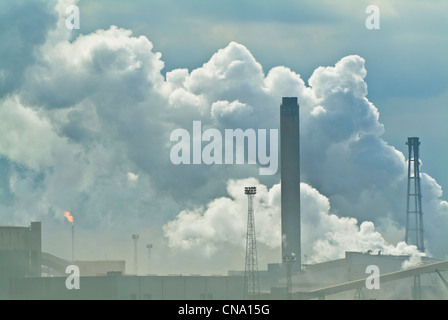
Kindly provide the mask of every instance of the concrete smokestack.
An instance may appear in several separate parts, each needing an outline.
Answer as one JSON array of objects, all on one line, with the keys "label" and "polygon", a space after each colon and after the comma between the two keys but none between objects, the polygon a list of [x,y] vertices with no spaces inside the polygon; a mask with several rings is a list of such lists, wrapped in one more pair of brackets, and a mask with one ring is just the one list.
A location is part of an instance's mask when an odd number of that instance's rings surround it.
[{"label": "concrete smokestack", "polygon": [[301,269],[301,234],[300,211],[300,152],[299,129],[299,107],[297,97],[283,97],[280,109],[281,171],[281,217],[282,239],[282,256],[283,262],[291,263],[293,259],[292,270],[297,271]]}]

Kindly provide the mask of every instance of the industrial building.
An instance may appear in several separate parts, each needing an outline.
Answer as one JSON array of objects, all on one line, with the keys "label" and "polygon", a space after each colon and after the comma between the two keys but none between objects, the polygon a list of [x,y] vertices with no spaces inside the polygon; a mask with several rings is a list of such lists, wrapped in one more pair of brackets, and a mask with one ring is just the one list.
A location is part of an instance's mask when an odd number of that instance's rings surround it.
[{"label": "industrial building", "polygon": [[184,276],[180,275],[166,276],[141,276],[123,275],[119,273],[110,273],[104,276],[81,277],[79,289],[68,290],[65,285],[66,277],[17,278],[10,281],[9,299],[27,299],[76,300],[80,299],[105,300],[214,300],[243,299],[243,278],[239,276]]},{"label": "industrial building", "polygon": [[[292,287],[288,290],[286,269],[282,263],[269,264],[267,270],[259,270],[260,293],[245,297],[244,282],[244,271],[229,271],[227,276],[173,275],[151,275],[145,276],[125,275],[124,270],[125,264],[124,260],[68,261],[44,252],[35,251],[35,247],[26,245],[27,240],[32,239],[41,244],[40,223],[32,223],[31,227],[0,227],[4,242],[0,253],[1,265],[0,299],[54,299],[73,300],[80,299],[109,300],[196,300],[287,299],[352,299],[356,298],[375,299],[412,299],[415,274],[421,275],[422,297],[432,299],[448,299],[448,287],[444,286],[445,272],[448,268],[448,262],[422,257],[423,266],[407,270],[402,269],[403,264],[410,256],[394,256],[375,253],[345,252],[345,258],[316,264],[306,265],[298,272],[292,274]],[[384,279],[381,283],[381,290],[369,290],[365,289],[366,267],[373,264],[378,266]],[[69,290],[66,286],[67,275],[65,271],[65,267],[72,264],[76,265],[81,269],[80,288]],[[40,257],[41,274],[37,275],[30,272],[37,269],[35,257]]]},{"label": "industrial building", "polygon": [[[293,279],[293,285],[292,292],[299,298],[352,299],[413,299],[414,291],[418,288],[414,288],[414,274],[422,277],[422,298],[430,299],[439,298],[448,298],[448,289],[443,284],[443,280],[427,266],[435,266],[434,270],[448,267],[448,263],[427,257],[422,257],[421,265],[410,268],[404,268],[404,263],[410,260],[410,256],[385,255],[380,252],[374,253],[369,251],[364,253],[358,252],[345,252],[345,258],[309,265],[305,265],[303,271],[297,274]],[[377,266],[379,271],[378,289],[367,289],[366,280],[371,273],[365,273],[369,266]],[[394,277],[390,278],[393,273]]]},{"label": "industrial building", "polygon": [[60,258],[48,253],[42,252],[42,245],[41,222],[32,222],[30,227],[8,226],[0,226],[0,299],[11,298],[11,289],[12,281],[22,281],[28,283],[31,288],[40,281],[50,283],[54,277],[66,277],[66,268],[70,265],[76,265],[83,276],[104,276],[111,272],[125,273],[125,260],[79,260],[71,261]]},{"label": "industrial building", "polygon": [[[244,299],[243,277],[238,275],[230,276],[203,276],[193,275],[189,276],[177,275],[159,276],[155,275],[139,276],[125,274],[125,260],[79,260],[71,261],[60,258],[48,253],[42,252],[41,247],[42,238],[40,222],[32,222],[30,227],[0,226],[0,299],[28,299],[37,300],[42,299],[73,300],[80,299],[109,300],[161,300],[165,299],[174,300]],[[65,286],[68,275],[65,268],[70,265],[78,266],[80,273],[80,288],[70,290]]]},{"label": "industrial building", "polygon": [[40,277],[41,273],[41,222],[32,222],[30,227],[4,226],[0,226],[0,277]]}]

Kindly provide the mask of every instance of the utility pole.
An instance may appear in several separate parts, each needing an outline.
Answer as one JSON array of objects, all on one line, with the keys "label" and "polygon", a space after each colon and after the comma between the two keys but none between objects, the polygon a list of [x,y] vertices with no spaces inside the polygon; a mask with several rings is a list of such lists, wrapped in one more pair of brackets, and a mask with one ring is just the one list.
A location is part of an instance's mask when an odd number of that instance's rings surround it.
[{"label": "utility pole", "polygon": [[137,275],[138,271],[138,259],[137,246],[137,242],[139,238],[139,236],[138,234],[134,234],[133,233],[132,238],[134,241],[134,274]]},{"label": "utility pole", "polygon": [[147,244],[146,247],[148,251],[148,263],[147,270],[148,274],[150,274],[151,268],[150,269],[151,261],[151,250],[153,246],[152,244]]}]

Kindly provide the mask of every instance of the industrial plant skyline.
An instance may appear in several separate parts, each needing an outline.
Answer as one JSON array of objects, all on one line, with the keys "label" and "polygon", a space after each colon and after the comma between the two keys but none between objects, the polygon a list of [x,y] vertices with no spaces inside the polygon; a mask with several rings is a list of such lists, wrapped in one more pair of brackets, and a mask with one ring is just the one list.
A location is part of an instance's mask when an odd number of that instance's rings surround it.
[{"label": "industrial plant skyline", "polygon": [[[377,1],[382,21],[380,30],[365,29],[366,3],[334,5],[331,1],[302,2],[287,1],[259,4],[249,1],[236,3],[162,2],[79,1],[53,0],[46,2],[31,0],[27,3],[1,2],[0,18],[9,28],[0,28],[0,225],[27,226],[34,221],[42,221],[42,250],[65,259],[125,259],[128,273],[180,274],[220,274],[244,268],[247,204],[244,187],[255,186],[254,206],[259,269],[282,260],[282,179],[300,192],[301,245],[298,265],[341,259],[347,251],[408,255],[418,263],[420,252],[405,243],[407,166],[407,138],[420,137],[421,181],[425,253],[438,259],[448,259],[448,198],[443,192],[448,187],[447,152],[443,143],[448,137],[444,123],[448,93],[446,54],[445,17],[441,14],[448,6],[440,0],[424,6],[416,1]],[[286,97],[297,99],[300,110],[300,170],[294,162],[287,171],[279,160],[279,170],[264,176],[259,171],[264,165],[232,162],[217,164],[174,164],[169,156],[174,144],[169,135],[178,128],[190,128],[199,120],[204,130],[223,133],[229,129],[281,131],[280,105]],[[67,6],[78,5],[81,19],[80,29],[67,30]],[[139,250],[138,266],[134,266],[134,250]],[[63,215],[68,212],[77,225],[68,220]]]}]

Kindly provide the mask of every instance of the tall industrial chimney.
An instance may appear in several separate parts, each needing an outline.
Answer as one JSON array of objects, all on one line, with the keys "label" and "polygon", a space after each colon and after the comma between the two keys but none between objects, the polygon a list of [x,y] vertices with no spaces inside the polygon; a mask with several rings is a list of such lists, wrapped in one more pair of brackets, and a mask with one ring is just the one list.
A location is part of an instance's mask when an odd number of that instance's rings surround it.
[{"label": "tall industrial chimney", "polygon": [[300,212],[300,153],[299,130],[299,107],[297,97],[283,97],[280,109],[280,115],[281,181],[281,218],[282,240],[282,262],[291,264],[292,270],[297,271],[301,269],[301,235]]}]

